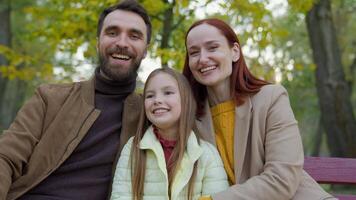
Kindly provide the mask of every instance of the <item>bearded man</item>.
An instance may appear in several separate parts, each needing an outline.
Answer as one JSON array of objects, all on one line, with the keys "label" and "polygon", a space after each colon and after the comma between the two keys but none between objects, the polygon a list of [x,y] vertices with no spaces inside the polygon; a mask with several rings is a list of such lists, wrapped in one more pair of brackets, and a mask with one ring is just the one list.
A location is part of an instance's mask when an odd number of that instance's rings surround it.
[{"label": "bearded man", "polygon": [[21,109],[11,126],[0,136],[0,199],[41,200],[88,199],[105,199],[109,196],[113,172],[122,147],[126,142],[136,131],[136,125],[141,106],[141,97],[134,93],[138,68],[146,54],[151,35],[151,22],[145,9],[134,0],[126,0],[104,10],[100,15],[97,28],[97,48],[99,59],[99,64],[91,80],[67,84],[46,84],[38,87],[33,97],[29,99]]}]

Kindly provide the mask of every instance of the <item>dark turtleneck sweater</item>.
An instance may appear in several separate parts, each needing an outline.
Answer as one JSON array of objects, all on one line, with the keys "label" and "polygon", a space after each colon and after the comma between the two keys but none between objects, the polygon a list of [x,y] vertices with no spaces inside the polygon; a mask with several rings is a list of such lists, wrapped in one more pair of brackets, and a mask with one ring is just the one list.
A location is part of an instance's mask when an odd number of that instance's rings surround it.
[{"label": "dark turtleneck sweater", "polygon": [[[116,154],[118,150],[120,133],[122,124],[123,102],[128,95],[134,91],[136,82],[136,76],[131,78],[123,83],[111,81],[104,78],[99,72],[99,67],[95,72],[95,108],[101,111],[99,116],[87,133],[83,139],[64,163],[44,180],[20,198],[22,200],[91,200],[102,200],[107,198],[111,182],[112,174],[112,167]],[[57,133],[61,135],[66,133]]]}]

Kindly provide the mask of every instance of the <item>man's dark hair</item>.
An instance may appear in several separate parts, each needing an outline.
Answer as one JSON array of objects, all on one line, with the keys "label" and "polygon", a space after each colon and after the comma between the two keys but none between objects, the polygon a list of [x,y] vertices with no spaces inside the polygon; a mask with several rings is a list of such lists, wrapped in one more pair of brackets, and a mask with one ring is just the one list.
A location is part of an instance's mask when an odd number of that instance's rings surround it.
[{"label": "man's dark hair", "polygon": [[152,25],[149,17],[146,10],[135,0],[124,0],[119,3],[107,8],[101,13],[98,21],[97,30],[97,37],[99,38],[102,29],[103,23],[107,15],[112,12],[116,10],[121,10],[133,12],[139,15],[144,21],[146,25],[147,29],[147,44],[151,43],[150,42]]}]

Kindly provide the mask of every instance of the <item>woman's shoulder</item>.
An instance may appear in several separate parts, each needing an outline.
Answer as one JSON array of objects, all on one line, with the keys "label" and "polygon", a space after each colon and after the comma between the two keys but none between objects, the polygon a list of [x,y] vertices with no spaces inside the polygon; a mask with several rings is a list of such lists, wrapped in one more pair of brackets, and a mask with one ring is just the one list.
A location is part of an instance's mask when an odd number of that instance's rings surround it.
[{"label": "woman's shoulder", "polygon": [[287,90],[281,85],[279,84],[269,84],[264,86],[263,85],[260,89],[260,91],[255,94],[251,96],[251,100],[253,105],[263,105],[270,104],[274,102],[279,98],[282,96],[288,96]]},{"label": "woman's shoulder", "polygon": [[286,92],[286,90],[283,85],[277,84],[269,84],[261,87],[259,92],[258,92],[253,96],[270,96],[276,93],[281,93]]}]

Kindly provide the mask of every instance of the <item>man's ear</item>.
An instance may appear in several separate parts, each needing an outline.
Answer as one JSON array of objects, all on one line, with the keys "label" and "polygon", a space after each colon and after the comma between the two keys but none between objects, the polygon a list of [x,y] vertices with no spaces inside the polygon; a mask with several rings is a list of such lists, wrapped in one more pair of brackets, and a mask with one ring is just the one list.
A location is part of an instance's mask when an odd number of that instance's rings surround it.
[{"label": "man's ear", "polygon": [[149,46],[147,46],[144,52],[143,57],[144,58],[146,58],[148,50],[147,51],[148,47]]},{"label": "man's ear", "polygon": [[239,60],[240,56],[240,47],[238,43],[236,41],[233,45],[232,50],[231,48],[232,52],[232,58],[233,62],[235,62]]}]

